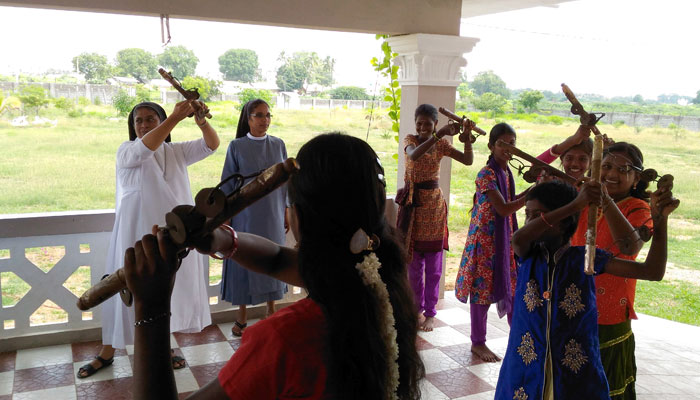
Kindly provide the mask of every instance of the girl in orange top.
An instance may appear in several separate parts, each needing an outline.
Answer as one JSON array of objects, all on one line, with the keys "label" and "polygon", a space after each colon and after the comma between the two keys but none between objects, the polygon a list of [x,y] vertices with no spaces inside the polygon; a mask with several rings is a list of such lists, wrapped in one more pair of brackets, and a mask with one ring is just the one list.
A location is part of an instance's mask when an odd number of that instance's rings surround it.
[{"label": "girl in orange top", "polygon": [[[602,213],[598,220],[597,229],[596,246],[611,253],[621,259],[635,260],[643,245],[637,228],[643,225],[652,228],[651,214],[646,191],[649,183],[641,179],[641,172],[643,168],[643,154],[634,144],[619,142],[605,149],[601,167],[602,175],[601,180],[607,192],[603,202]],[[634,309],[636,279],[623,278],[604,273],[595,277],[601,357],[610,387],[610,396],[614,400],[635,398],[636,365],[634,355],[634,338],[631,328],[631,319],[637,319]],[[571,241],[572,246],[585,245],[588,211],[587,207],[581,213],[577,230]]]}]

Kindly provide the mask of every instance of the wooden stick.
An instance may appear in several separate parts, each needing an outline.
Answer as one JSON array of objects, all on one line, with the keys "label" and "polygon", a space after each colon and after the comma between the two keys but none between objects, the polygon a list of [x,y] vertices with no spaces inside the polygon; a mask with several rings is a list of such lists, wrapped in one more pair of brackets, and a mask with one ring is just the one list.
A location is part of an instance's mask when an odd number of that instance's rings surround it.
[{"label": "wooden stick", "polygon": [[497,146],[504,148],[513,155],[524,159],[532,164],[532,169],[544,170],[549,174],[554,176],[570,184],[575,185],[579,182],[576,179],[534,157],[512,145],[499,139],[496,143]]},{"label": "wooden stick", "polygon": [[[474,122],[465,117],[460,117],[450,110],[442,107],[439,107],[438,111],[450,119],[457,122],[461,124],[466,120],[471,122],[471,131],[476,131],[479,135],[483,136],[487,135],[487,132],[480,128],[476,126]],[[460,142],[465,143],[468,138],[472,144],[476,141],[476,136],[472,135],[470,131],[465,130],[459,137]]]},{"label": "wooden stick", "polygon": [[[584,272],[589,275],[595,274],[594,268],[596,249],[597,225],[598,204],[591,204],[588,211],[588,215],[586,239],[586,253],[584,267]],[[601,183],[601,170],[603,147],[603,137],[597,134],[594,138],[594,144],[592,156],[591,173],[591,178],[596,182]]]},{"label": "wooden stick", "polygon": [[[192,90],[185,90],[172,75],[172,74],[166,71],[162,68],[159,68],[158,71],[161,76],[167,81],[187,100],[197,100],[201,97],[196,89]],[[198,103],[192,102],[194,109],[195,107],[195,112],[200,119],[205,117],[211,119],[212,117],[210,113],[202,115],[202,110]]]},{"label": "wooden stick", "polygon": [[[192,210],[193,206],[177,206],[166,215],[167,226],[162,229],[168,230],[173,241],[180,249],[192,247],[200,240],[212,232],[218,227],[252,203],[263,197],[286,182],[292,174],[298,171],[299,167],[295,159],[289,158],[284,162],[276,164],[261,173],[258,177],[242,187],[240,191],[226,199],[226,204],[220,207],[222,211],[211,219]],[[120,268],[90,288],[78,299],[77,307],[84,311],[96,306],[123,290],[127,289],[124,269]],[[203,196],[202,201],[206,201],[207,196]]]}]

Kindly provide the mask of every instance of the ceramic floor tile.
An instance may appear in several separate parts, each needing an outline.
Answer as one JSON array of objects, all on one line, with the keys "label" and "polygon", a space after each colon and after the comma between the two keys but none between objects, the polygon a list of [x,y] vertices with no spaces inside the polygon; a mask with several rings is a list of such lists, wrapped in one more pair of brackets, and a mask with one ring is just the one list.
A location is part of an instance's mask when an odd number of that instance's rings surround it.
[{"label": "ceramic floor tile", "polygon": [[417,336],[416,339],[416,344],[417,350],[425,350],[434,348],[436,346],[434,346],[419,336]]},{"label": "ceramic floor tile", "polygon": [[94,400],[98,399],[121,400],[128,400],[133,398],[132,389],[133,381],[131,377],[127,378],[122,378],[104,381],[95,381],[75,386],[78,400]]},{"label": "ceramic floor tile", "polygon": [[76,400],[76,388],[73,384],[68,386],[65,386],[42,390],[20,393],[15,393],[13,396],[13,400],[44,400],[48,399],[55,400]]},{"label": "ceramic floor tile", "polygon": [[200,387],[192,373],[192,371],[188,368],[182,368],[184,369],[174,370],[174,372],[178,393],[183,393],[195,391]]},{"label": "ceramic floor tile", "polygon": [[0,372],[0,395],[11,395],[13,390],[14,375],[15,371],[8,371],[6,372]]},{"label": "ceramic floor tile", "polygon": [[13,352],[8,352],[0,353],[0,372],[5,372],[14,370],[15,366],[16,352],[12,351]]},{"label": "ceramic floor tile", "polygon": [[494,390],[495,388],[475,375],[464,367],[443,371],[427,375],[426,378],[437,388],[451,398],[455,398],[470,395],[472,395],[487,391]]},{"label": "ceramic floor tile", "polygon": [[484,363],[484,361],[474,355],[471,351],[471,344],[460,344],[456,345],[440,347],[440,350],[458,363],[463,366],[469,366]]},{"label": "ceramic floor tile", "polygon": [[470,322],[470,317],[469,313],[463,309],[455,307],[438,311],[436,317],[447,324],[450,325],[466,324]]},{"label": "ceramic floor tile", "polygon": [[419,354],[424,363],[426,374],[452,369],[460,367],[459,364],[444,353],[438,349],[431,349],[420,351]]},{"label": "ceramic floor tile", "polygon": [[671,384],[665,380],[666,376],[648,375],[639,375],[637,379],[636,385],[642,386],[650,391],[655,394],[673,395],[677,395],[688,394],[683,390]]},{"label": "ceramic floor tile", "polygon": [[192,374],[200,387],[206,384],[215,379],[217,379],[219,371],[223,368],[226,363],[224,362],[218,362],[220,363],[215,363],[198,366],[194,366],[190,368]]},{"label": "ceramic floor tile", "polygon": [[445,394],[438,389],[433,385],[426,379],[420,381],[421,398],[429,400],[449,400],[450,398]]},{"label": "ceramic floor tile", "polygon": [[436,328],[431,332],[425,332],[419,331],[418,335],[425,340],[434,346],[439,347],[460,344],[465,344],[469,342],[469,338],[451,327],[444,327]]},{"label": "ceramic floor tile", "polygon": [[60,345],[36,348],[31,349],[19,350],[17,352],[15,363],[15,370],[62,364],[71,363],[72,361],[72,354],[71,345],[67,344],[65,345]]},{"label": "ceramic floor tile", "polygon": [[497,384],[502,362],[490,363],[484,363],[467,367],[467,369],[486,382],[495,387]]},{"label": "ceramic floor tile", "polygon": [[[115,355],[113,364],[100,370],[93,375],[82,379],[76,377],[76,384],[80,385],[81,384],[89,383],[98,381],[102,381],[120,378],[124,378],[132,376],[133,374],[132,366],[128,356],[124,356],[116,357]],[[84,361],[83,361],[73,363],[74,375],[77,375],[79,368],[86,363]]]},{"label": "ceramic floor tile", "polygon": [[0,400],[12,400],[12,395],[0,395]]},{"label": "ceramic floor tile", "polygon": [[234,352],[231,346],[228,342],[220,342],[216,343],[213,343],[180,348],[190,367],[219,362],[224,362],[230,359]]},{"label": "ceramic floor tile", "polygon": [[202,332],[189,334],[185,333],[172,333],[179,347],[185,347],[210,343],[223,342],[227,339],[217,325],[211,325],[202,329]]},{"label": "ceramic floor tile", "polygon": [[52,365],[42,367],[30,368],[15,371],[13,387],[14,393],[34,391],[60,387],[70,385],[74,385],[75,381],[73,371],[73,363],[68,364]]},{"label": "ceramic floor tile", "polygon": [[241,343],[241,342],[240,338],[237,338],[233,340],[228,340],[228,342],[231,346],[235,353],[235,351],[240,347]]},{"label": "ceramic floor tile", "polygon": [[700,394],[697,383],[690,380],[685,376],[673,375],[657,375],[655,377],[663,381],[664,383],[674,387],[675,388],[680,390],[683,394],[692,395],[698,395]]}]

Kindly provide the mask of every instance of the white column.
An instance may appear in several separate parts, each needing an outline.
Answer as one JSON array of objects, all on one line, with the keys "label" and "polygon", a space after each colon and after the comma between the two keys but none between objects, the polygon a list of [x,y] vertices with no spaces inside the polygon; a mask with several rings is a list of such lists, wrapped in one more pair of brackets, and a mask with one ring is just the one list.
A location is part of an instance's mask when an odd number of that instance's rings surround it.
[{"label": "white column", "polygon": [[[398,54],[394,63],[399,66],[399,82],[401,86],[401,97],[400,138],[398,149],[399,157],[397,179],[397,188],[403,187],[405,166],[403,147],[403,140],[406,135],[415,133],[414,110],[419,105],[427,103],[439,107],[444,107],[455,111],[456,87],[460,84],[460,69],[468,64],[462,54],[470,52],[479,40],[478,38],[429,34],[412,34],[408,35],[389,37],[388,41],[393,51]],[[441,162],[440,185],[449,207],[451,159],[445,158]],[[442,298],[444,287],[445,269],[443,260],[443,271],[440,294]],[[442,126],[447,123],[447,118],[440,114],[438,124]]]}]

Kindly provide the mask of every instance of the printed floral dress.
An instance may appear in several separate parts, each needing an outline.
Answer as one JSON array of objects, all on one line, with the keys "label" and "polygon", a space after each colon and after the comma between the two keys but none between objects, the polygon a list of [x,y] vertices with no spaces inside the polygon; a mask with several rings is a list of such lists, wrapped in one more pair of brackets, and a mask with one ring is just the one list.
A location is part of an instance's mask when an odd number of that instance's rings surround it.
[{"label": "printed floral dress", "polygon": [[[493,287],[493,263],[496,252],[495,245],[495,223],[496,211],[488,199],[487,192],[493,190],[498,191],[496,174],[490,167],[486,166],[478,173],[476,180],[476,197],[471,216],[471,220],[468,235],[460,264],[456,282],[455,291],[457,299],[465,303],[471,297],[470,303],[486,305],[494,302],[492,297]],[[510,251],[511,266],[510,270],[511,280],[511,293],[515,292],[517,273],[512,247]],[[512,213],[508,218],[507,225],[511,227],[511,219],[515,217]],[[510,188],[506,178],[506,193],[510,193]],[[511,202],[514,199],[503,199]]]}]

